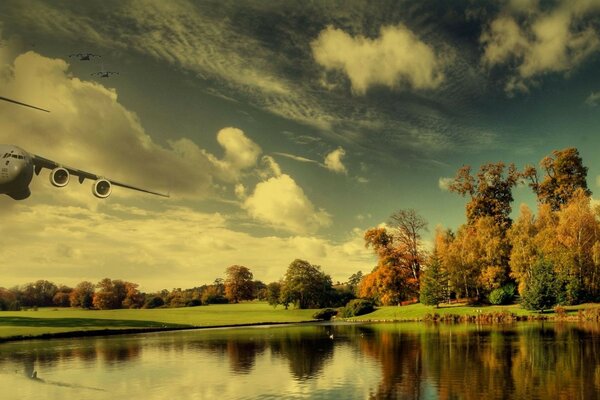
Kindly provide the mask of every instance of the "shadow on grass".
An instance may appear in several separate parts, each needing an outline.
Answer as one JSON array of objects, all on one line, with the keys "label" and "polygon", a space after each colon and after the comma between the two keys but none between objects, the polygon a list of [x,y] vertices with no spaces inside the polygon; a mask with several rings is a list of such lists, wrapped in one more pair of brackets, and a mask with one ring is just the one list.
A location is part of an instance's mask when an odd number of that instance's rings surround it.
[{"label": "shadow on grass", "polygon": [[42,318],[20,317],[0,317],[0,326],[18,326],[41,327],[71,327],[75,328],[92,327],[104,327],[109,328],[132,327],[157,328],[166,327],[189,327],[190,325],[166,323],[154,321],[134,320],[108,319],[86,318]]}]

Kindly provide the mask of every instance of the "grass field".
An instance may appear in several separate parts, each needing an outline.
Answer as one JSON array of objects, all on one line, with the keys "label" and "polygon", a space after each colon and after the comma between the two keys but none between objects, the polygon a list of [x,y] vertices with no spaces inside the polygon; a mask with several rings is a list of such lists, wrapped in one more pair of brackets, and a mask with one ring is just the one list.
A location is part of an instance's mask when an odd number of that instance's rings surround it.
[{"label": "grass field", "polygon": [[275,309],[266,303],[253,302],[247,303],[180,308],[103,310],[86,310],[66,308],[41,308],[36,311],[0,311],[0,339],[15,336],[38,336],[48,333],[55,333],[111,329],[152,328],[169,328],[223,326],[231,326],[249,324],[299,322],[312,320],[312,316],[315,310],[284,310],[281,306]]},{"label": "grass field", "polygon": [[[398,321],[421,320],[427,314],[431,314],[436,313],[440,315],[454,314],[455,315],[476,315],[480,313],[492,313],[506,311],[514,314],[518,316],[525,316],[540,317],[539,313],[527,310],[523,308],[518,304],[502,306],[469,306],[464,303],[446,304],[442,305],[438,308],[417,303],[405,306],[391,306],[381,307],[372,313],[349,319],[355,321]],[[584,309],[587,307],[597,307],[597,304],[581,304],[583,305],[565,307],[567,311],[568,315],[575,315],[579,309]],[[547,311],[542,315],[551,319],[555,316],[553,311]]]},{"label": "grass field", "polygon": [[[246,325],[251,324],[290,323],[311,321],[315,310],[284,310],[281,306],[275,309],[266,303],[257,302],[235,304],[215,305],[185,308],[103,310],[86,310],[66,308],[41,308],[36,311],[0,311],[0,341],[12,337],[33,337],[49,334],[58,334],[69,332],[133,329],[159,329]],[[349,319],[353,321],[412,321],[421,320],[427,314],[440,314],[471,315],[507,311],[519,316],[538,316],[540,314],[523,309],[519,305],[499,306],[468,306],[463,303],[459,303],[436,308],[419,304],[381,307],[372,313]],[[575,315],[578,310],[599,305],[584,304],[579,306],[566,307],[569,315]],[[547,311],[544,315],[551,318],[555,315]]]}]

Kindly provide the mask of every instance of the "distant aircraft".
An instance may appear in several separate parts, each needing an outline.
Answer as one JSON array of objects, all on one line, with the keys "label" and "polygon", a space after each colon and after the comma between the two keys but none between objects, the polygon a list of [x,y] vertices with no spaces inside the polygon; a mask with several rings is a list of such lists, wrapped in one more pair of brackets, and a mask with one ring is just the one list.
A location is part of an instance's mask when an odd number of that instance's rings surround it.
[{"label": "distant aircraft", "polygon": [[113,75],[119,75],[119,72],[109,71],[100,71],[96,72],[90,74],[93,76],[97,76],[101,78],[108,78]]},{"label": "distant aircraft", "polygon": [[101,57],[101,55],[97,55],[92,53],[77,53],[73,54],[70,54],[69,57],[78,57],[80,61],[89,61],[91,58],[96,57]]},{"label": "distant aircraft", "polygon": [[[16,146],[0,144],[0,194],[5,194],[17,201],[28,198],[31,193],[29,186],[34,174],[38,175],[43,168],[51,169],[50,181],[53,186],[64,187],[69,183],[70,175],[77,176],[80,184],[86,179],[96,180],[91,188],[93,195],[99,198],[106,198],[111,194],[113,185],[169,198],[169,195],[140,188],[112,180],[84,171],[62,165],[56,162],[37,155],[31,154]],[[0,97],[0,99],[24,106],[48,112],[49,111],[10,99]]]}]

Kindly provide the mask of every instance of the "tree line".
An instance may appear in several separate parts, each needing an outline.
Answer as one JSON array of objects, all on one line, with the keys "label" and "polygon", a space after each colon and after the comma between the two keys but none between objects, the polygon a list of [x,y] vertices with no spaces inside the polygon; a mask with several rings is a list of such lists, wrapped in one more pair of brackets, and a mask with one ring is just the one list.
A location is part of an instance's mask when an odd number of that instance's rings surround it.
[{"label": "tree line", "polygon": [[[361,282],[359,292],[360,296],[371,298],[382,304],[397,304],[403,300],[416,297],[426,304],[436,305],[451,298],[465,298],[472,302],[498,304],[508,303],[518,294],[524,307],[535,310],[543,310],[558,304],[568,305],[591,301],[600,301],[600,208],[594,206],[586,181],[587,171],[576,148],[555,151],[541,160],[539,168],[528,165],[521,172],[512,164],[507,166],[503,162],[483,164],[475,175],[469,166],[461,167],[449,186],[449,190],[467,198],[465,223],[454,230],[437,227],[433,247],[429,252],[424,249],[422,235],[427,229],[427,222],[413,210],[402,210],[392,215],[386,226],[369,229],[365,234],[365,242],[378,256],[378,264]],[[512,192],[517,185],[528,185],[537,197],[537,216],[527,205],[522,205],[516,222],[511,219],[513,197]]]},{"label": "tree line", "polygon": [[291,305],[300,308],[317,308],[342,306],[355,297],[355,292],[361,277],[360,272],[350,277],[349,283],[333,285],[331,277],[323,272],[320,266],[310,264],[308,261],[296,259],[290,264],[285,275],[281,280],[267,284],[255,279],[250,269],[240,265],[232,265],[225,270],[225,278],[217,278],[213,283],[186,289],[176,288],[148,293],[141,292],[137,283],[116,279],[105,278],[95,284],[86,280],[73,287],[61,285],[45,280],[40,280],[8,289],[0,287],[0,310],[16,310],[40,307],[72,307],[88,309],[153,308],[162,307],[186,307],[213,304],[236,303],[241,301],[256,300],[267,301],[274,306],[283,305],[286,309]]}]

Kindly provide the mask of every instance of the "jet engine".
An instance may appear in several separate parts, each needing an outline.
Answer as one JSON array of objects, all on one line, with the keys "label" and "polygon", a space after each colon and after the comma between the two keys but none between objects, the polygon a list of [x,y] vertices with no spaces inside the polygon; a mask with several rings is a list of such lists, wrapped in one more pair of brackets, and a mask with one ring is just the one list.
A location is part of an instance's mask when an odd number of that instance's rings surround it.
[{"label": "jet engine", "polygon": [[62,187],[66,186],[69,182],[70,176],[69,172],[65,168],[57,167],[52,170],[49,177],[51,184],[56,187]]},{"label": "jet engine", "polygon": [[112,190],[112,185],[109,180],[103,179],[99,179],[94,182],[94,183],[92,187],[92,193],[98,198],[106,198],[111,194]]}]

